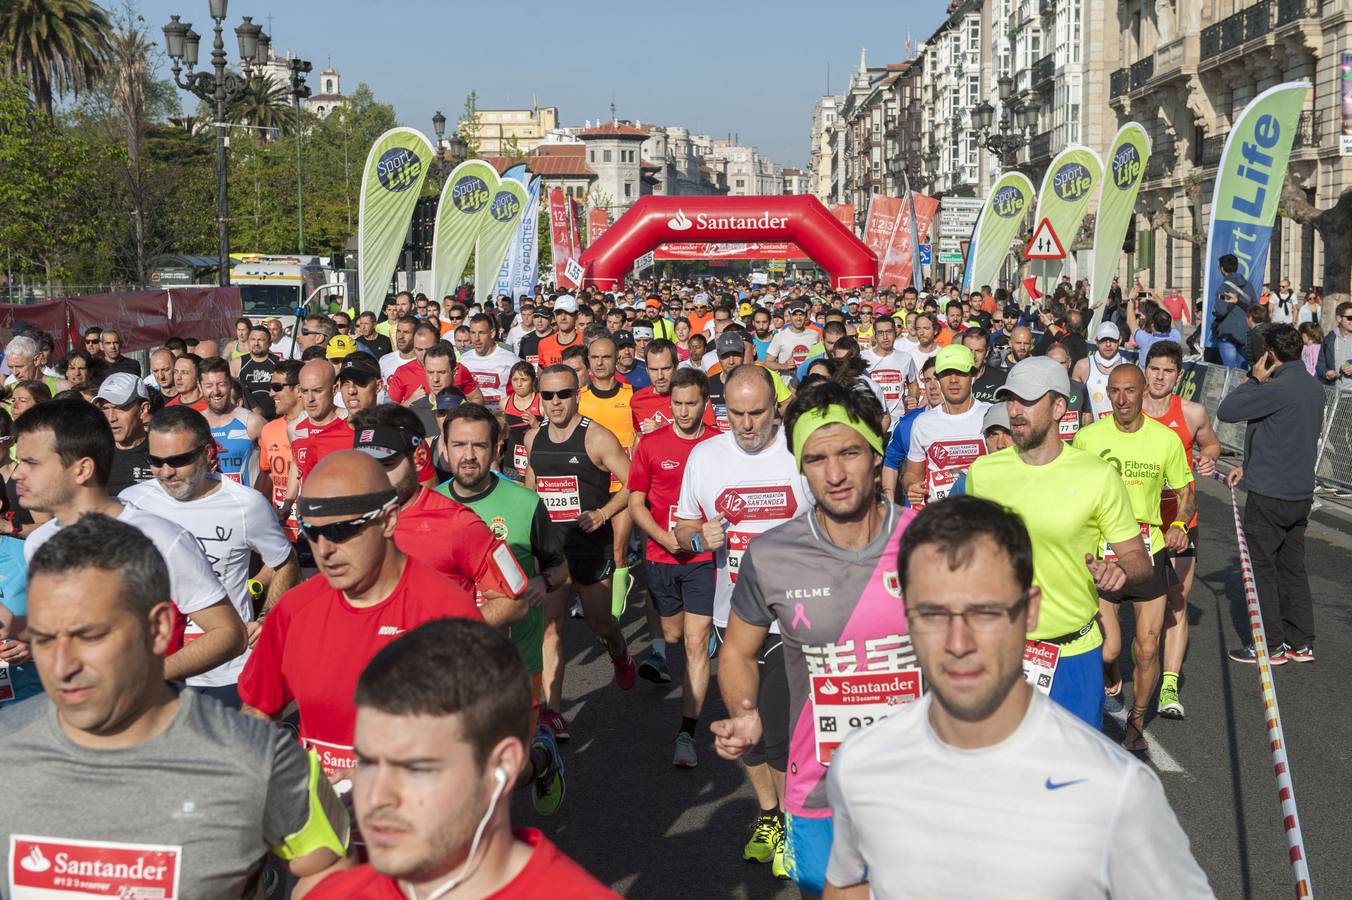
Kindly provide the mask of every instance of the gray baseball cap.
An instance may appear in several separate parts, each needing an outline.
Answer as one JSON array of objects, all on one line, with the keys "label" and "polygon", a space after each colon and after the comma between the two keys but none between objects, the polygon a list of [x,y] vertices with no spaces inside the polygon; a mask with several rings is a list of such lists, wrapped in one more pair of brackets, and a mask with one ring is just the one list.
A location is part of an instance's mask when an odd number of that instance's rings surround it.
[{"label": "gray baseball cap", "polygon": [[734,331],[730,331],[719,335],[715,343],[716,354],[719,359],[726,355],[736,354],[741,355],[745,350],[745,342],[741,335]]},{"label": "gray baseball cap", "polygon": [[984,415],[982,428],[983,433],[994,427],[1000,427],[1008,431],[1012,431],[1006,402],[998,402],[990,406]]},{"label": "gray baseball cap", "polygon": [[1024,358],[1011,369],[1004,385],[996,390],[997,399],[1006,400],[1012,397],[1030,403],[1036,401],[1049,392],[1054,392],[1066,397],[1070,396],[1070,386],[1068,373],[1061,364],[1045,356]]},{"label": "gray baseball cap", "polygon": [[137,376],[124,372],[115,372],[106,377],[100,385],[95,400],[101,400],[118,407],[126,406],[134,400],[148,400],[148,392],[145,384]]}]

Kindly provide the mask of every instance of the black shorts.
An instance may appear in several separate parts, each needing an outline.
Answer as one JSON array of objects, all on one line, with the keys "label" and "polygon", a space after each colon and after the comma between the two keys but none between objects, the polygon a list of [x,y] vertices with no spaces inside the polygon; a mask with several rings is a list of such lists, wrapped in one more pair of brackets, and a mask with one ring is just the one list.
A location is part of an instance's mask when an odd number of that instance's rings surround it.
[{"label": "black shorts", "polygon": [[648,591],[658,615],[665,617],[671,617],[684,611],[703,616],[712,616],[716,586],[716,574],[712,559],[701,562],[679,564],[647,561]]},{"label": "black shorts", "polygon": [[578,585],[587,586],[598,584],[614,572],[614,562],[613,557],[601,558],[575,558],[570,555],[568,559],[568,567],[573,582]]},{"label": "black shorts", "polygon": [[[762,646],[758,659],[760,680],[757,703],[762,725],[762,739],[742,757],[747,766],[766,764],[780,773],[787,772],[789,748],[789,708],[790,700],[787,673],[783,657],[782,635],[775,633],[768,633]],[[714,630],[716,642],[722,646],[725,629],[715,626]]]},{"label": "black shorts", "polygon": [[1160,550],[1153,555],[1151,576],[1145,581],[1134,585],[1130,585],[1119,591],[1102,592],[1101,596],[1107,601],[1117,603],[1124,601],[1148,601],[1164,596],[1169,588],[1177,582],[1177,577],[1169,560],[1168,550]]}]

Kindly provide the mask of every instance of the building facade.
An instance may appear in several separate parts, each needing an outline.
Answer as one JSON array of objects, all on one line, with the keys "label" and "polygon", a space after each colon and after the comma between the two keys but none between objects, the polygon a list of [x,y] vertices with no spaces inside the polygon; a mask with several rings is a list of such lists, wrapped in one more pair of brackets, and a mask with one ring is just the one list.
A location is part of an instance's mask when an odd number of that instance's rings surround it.
[{"label": "building facade", "polygon": [[473,126],[461,119],[459,126],[462,135],[472,131],[478,153],[485,155],[508,155],[514,150],[519,153],[531,153],[545,142],[550,131],[558,127],[558,108],[552,106],[542,107],[536,106],[529,109],[475,109]]},{"label": "building facade", "polygon": [[814,106],[810,138],[808,177],[812,193],[824,204],[835,203],[834,186],[836,181],[835,158],[833,151],[833,133],[836,127],[839,106],[843,101],[843,97],[828,95],[819,98]]},{"label": "building facade", "polygon": [[[1152,150],[1138,205],[1138,226],[1143,232],[1135,267],[1145,284],[1176,288],[1191,298],[1200,298],[1205,262],[1203,240],[1218,163],[1232,124],[1256,94],[1285,81],[1308,80],[1314,85],[1299,121],[1288,173],[1295,188],[1316,208],[1329,209],[1352,184],[1352,158],[1339,156],[1340,136],[1348,125],[1341,106],[1341,65],[1352,63],[1352,0],[1199,0],[1178,3],[1118,0],[1112,21],[1121,65],[1109,75],[1109,97],[1119,122],[1139,121],[1151,136]],[[1279,214],[1276,223],[1266,272],[1249,275],[1255,285],[1288,277],[1296,290],[1323,286],[1324,257],[1321,237],[1313,227]]]}]

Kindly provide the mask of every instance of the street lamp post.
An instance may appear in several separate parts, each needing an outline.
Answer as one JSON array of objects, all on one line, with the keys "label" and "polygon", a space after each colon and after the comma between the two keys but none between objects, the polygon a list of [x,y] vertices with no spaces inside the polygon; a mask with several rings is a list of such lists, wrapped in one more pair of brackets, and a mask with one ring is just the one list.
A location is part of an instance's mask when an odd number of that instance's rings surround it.
[{"label": "street lamp post", "polygon": [[312,63],[298,58],[293,58],[288,62],[294,107],[294,127],[296,142],[298,204],[298,254],[305,255],[304,230],[302,149],[301,126],[301,106],[302,100],[309,97],[311,92],[305,81],[305,75],[312,70]]},{"label": "street lamp post", "polygon": [[[217,198],[219,273],[218,284],[229,286],[229,229],[226,154],[226,105],[246,93],[253,75],[252,67],[265,65],[270,38],[247,16],[236,29],[243,76],[227,70],[222,26],[226,17],[228,0],[209,0],[209,13],[214,22],[214,35],[211,72],[193,72],[198,60],[200,35],[193,31],[190,23],[180,23],[178,14],[163,28],[167,53],[171,60],[175,84],[206,102],[214,103],[217,159]],[[180,74],[183,67],[187,69],[185,78]]]},{"label": "street lamp post", "polygon": [[994,106],[984,100],[972,109],[972,123],[979,133],[982,146],[998,157],[1003,168],[1017,168],[1017,154],[1028,142],[1026,134],[1036,120],[1036,108],[1031,104],[1011,104],[1013,80],[1009,75],[1003,75],[997,81],[1001,110],[1000,122],[994,123]]}]

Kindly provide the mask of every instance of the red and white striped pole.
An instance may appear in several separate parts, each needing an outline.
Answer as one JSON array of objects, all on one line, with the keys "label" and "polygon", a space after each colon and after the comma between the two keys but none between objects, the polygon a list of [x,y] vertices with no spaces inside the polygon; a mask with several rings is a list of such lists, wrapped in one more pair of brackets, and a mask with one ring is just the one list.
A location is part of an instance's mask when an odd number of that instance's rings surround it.
[{"label": "red and white striped pole", "polygon": [[1230,487],[1243,582],[1256,655],[1272,761],[1283,815],[1283,825],[1297,898],[1313,898],[1304,843],[1297,810],[1284,737],[1268,654],[1253,567],[1242,525],[1235,489]]}]

